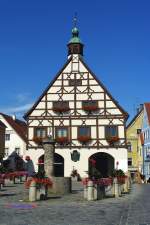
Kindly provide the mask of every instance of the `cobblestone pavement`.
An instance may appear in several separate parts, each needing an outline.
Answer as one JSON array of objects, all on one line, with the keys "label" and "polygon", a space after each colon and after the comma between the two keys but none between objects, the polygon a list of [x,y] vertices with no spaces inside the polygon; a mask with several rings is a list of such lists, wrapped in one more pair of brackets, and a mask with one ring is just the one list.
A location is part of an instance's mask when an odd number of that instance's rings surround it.
[{"label": "cobblestone pavement", "polygon": [[45,201],[35,202],[34,204],[27,202],[22,202],[22,200],[26,198],[26,191],[23,185],[19,184],[8,187],[3,188],[0,192],[0,225],[140,225],[150,225],[150,200],[149,202],[150,184],[133,185],[132,189],[130,194],[127,194],[119,198],[109,198],[93,202],[88,202],[83,199],[83,192],[81,184],[76,183],[72,186],[74,190],[72,194],[61,197],[52,198]]}]

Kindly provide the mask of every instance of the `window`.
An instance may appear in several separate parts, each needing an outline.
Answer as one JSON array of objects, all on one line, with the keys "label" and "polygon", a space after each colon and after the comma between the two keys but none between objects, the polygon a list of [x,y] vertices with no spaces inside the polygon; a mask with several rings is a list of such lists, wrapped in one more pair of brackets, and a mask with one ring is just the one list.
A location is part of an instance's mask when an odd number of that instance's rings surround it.
[{"label": "window", "polygon": [[36,126],[35,131],[34,133],[35,137],[39,137],[43,138],[46,137],[47,133],[46,127],[37,127]]},{"label": "window", "polygon": [[137,134],[140,134],[141,133],[141,129],[137,129]]},{"label": "window", "polygon": [[147,130],[147,139],[149,139],[149,130]]},{"label": "window", "polygon": [[105,129],[105,134],[106,138],[117,137],[118,137],[118,130],[117,126],[106,126]]},{"label": "window", "polygon": [[69,82],[69,86],[82,86],[82,80],[80,79],[70,79]]},{"label": "window", "polygon": [[53,102],[53,110],[57,112],[64,112],[69,111],[69,102],[67,101],[56,101],[58,102]]},{"label": "window", "polygon": [[56,134],[55,132],[56,138],[59,137],[57,138],[64,137],[68,137],[68,128],[64,127],[59,127],[61,128],[56,128]]},{"label": "window", "polygon": [[8,156],[9,154],[9,148],[5,148],[5,156]]},{"label": "window", "polygon": [[84,127],[79,127],[78,130],[78,136],[91,136],[91,130],[89,126],[82,126]]},{"label": "window", "polygon": [[61,144],[63,144],[69,142],[69,138],[68,127],[56,127],[55,132],[56,141]]},{"label": "window", "polygon": [[128,166],[132,166],[132,158],[128,158]]},{"label": "window", "polygon": [[82,106],[83,110],[88,111],[93,111],[98,109],[98,101],[94,100],[87,100],[89,101],[84,101],[82,102]]},{"label": "window", "polygon": [[150,147],[147,147],[146,152],[146,158],[150,159]]},{"label": "window", "polygon": [[10,140],[10,134],[5,134],[5,140],[8,141]]},{"label": "window", "polygon": [[19,155],[20,155],[20,148],[15,148],[15,152]]},{"label": "window", "polygon": [[78,127],[78,140],[81,142],[86,142],[90,141],[91,137],[91,127],[89,126],[80,126],[82,127]]},{"label": "window", "polygon": [[128,152],[131,152],[132,151],[132,147],[131,142],[128,142],[127,145]]}]

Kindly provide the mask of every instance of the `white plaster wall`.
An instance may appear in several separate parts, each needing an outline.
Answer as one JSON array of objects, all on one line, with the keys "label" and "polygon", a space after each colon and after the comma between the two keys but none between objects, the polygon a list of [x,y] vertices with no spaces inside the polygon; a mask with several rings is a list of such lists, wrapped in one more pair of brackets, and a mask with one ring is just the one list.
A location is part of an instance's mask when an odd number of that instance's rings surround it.
[{"label": "white plaster wall", "polygon": [[9,154],[8,156],[5,156],[4,159],[7,159],[9,155],[12,153],[15,151],[15,148],[20,148],[20,155],[23,156],[25,155],[26,149],[26,144],[25,142],[15,131],[7,122],[2,116],[0,116],[0,120],[6,125],[6,132],[4,133],[8,134],[6,133],[10,134],[10,140],[6,141],[5,142],[5,148],[9,148]]},{"label": "white plaster wall", "polygon": [[[73,150],[67,149],[56,149],[56,151],[55,152],[61,155],[64,159],[64,173],[65,177],[71,176],[70,175],[72,171],[74,169],[72,168],[77,169],[77,170],[81,177],[85,177],[87,176],[88,166],[88,161],[89,157],[96,153],[101,152],[103,152],[111,155],[114,159],[114,168],[117,168],[116,163],[119,162],[118,169],[122,169],[125,173],[126,172],[128,171],[127,160],[127,149],[122,148],[114,149],[116,148],[104,149],[96,150],[98,149],[81,148],[83,149],[78,150],[80,153],[80,161],[74,162],[71,159],[71,152],[77,149],[71,149]],[[29,149],[26,153],[26,155],[30,156],[30,157],[33,161],[36,172],[38,168],[38,158],[45,153],[43,149],[36,149],[38,150],[33,149]]]}]

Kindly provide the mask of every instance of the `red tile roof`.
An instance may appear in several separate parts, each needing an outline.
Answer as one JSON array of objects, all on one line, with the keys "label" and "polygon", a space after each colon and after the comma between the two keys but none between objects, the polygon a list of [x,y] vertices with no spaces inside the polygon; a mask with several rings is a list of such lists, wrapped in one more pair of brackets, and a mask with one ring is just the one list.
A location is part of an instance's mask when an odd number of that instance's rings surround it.
[{"label": "red tile roof", "polygon": [[16,132],[26,143],[27,141],[27,126],[25,122],[17,119],[13,119],[12,117],[2,113],[0,113],[8,123]]},{"label": "red tile roof", "polygon": [[150,103],[144,103],[144,104],[147,114],[149,124],[150,126]]},{"label": "red tile roof", "polygon": [[5,124],[1,121],[0,122],[0,127],[5,128],[6,128]]}]

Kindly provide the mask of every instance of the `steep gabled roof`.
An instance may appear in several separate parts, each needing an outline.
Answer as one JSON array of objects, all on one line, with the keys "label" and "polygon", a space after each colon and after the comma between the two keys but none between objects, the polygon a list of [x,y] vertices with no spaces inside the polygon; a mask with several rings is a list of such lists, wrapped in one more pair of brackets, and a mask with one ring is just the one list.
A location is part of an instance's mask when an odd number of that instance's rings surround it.
[{"label": "steep gabled roof", "polygon": [[23,117],[24,119],[28,119],[26,118],[30,115],[28,114],[31,114],[41,100],[49,89],[53,84],[59,76],[63,71],[68,64],[69,64],[72,59],[72,57],[70,57],[59,72],[57,74],[54,78],[50,83],[42,94],[31,108],[31,109],[28,110]]},{"label": "steep gabled roof", "polygon": [[[24,116],[24,119],[28,119],[27,118],[33,111],[44,96],[46,93],[56,80],[63,71],[68,64],[69,64],[72,59],[72,57],[70,57],[67,61],[65,65],[63,67],[57,74],[54,78],[50,83],[48,86],[39,98],[32,107]],[[80,61],[81,61],[87,70],[91,73],[94,78],[99,84],[106,92],[111,99],[113,100],[116,105],[120,110],[126,119],[127,121],[128,117],[128,114],[118,103],[112,96],[106,88],[100,81],[96,76],[89,68],[83,60],[81,56],[79,56]]]},{"label": "steep gabled roof", "polygon": [[127,126],[127,129],[130,127],[141,114],[143,112],[143,108],[142,107],[139,111],[133,118]]},{"label": "steep gabled roof", "polygon": [[113,97],[103,84],[91,70],[83,60],[80,56],[80,60],[86,68],[92,75],[94,78],[99,84],[106,92],[108,95],[113,101],[120,110],[124,115],[126,119],[127,120],[129,116],[127,112],[123,109]]},{"label": "steep gabled roof", "polygon": [[149,124],[150,126],[150,103],[144,103],[144,104],[146,111]]},{"label": "steep gabled roof", "polygon": [[26,123],[20,120],[16,119],[14,120],[12,117],[2,113],[0,113],[7,122],[16,132],[26,143],[27,141],[27,127]]}]

